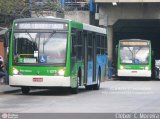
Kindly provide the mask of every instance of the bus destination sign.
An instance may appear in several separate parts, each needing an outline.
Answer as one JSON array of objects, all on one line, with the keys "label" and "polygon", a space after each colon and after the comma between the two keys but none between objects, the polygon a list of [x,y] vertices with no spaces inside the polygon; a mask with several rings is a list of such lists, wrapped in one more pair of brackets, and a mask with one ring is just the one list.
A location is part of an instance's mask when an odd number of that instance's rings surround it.
[{"label": "bus destination sign", "polygon": [[147,46],[148,44],[148,42],[144,42],[140,41],[139,42],[133,41],[135,42],[131,41],[124,41],[120,43],[122,44],[120,45],[133,46]]},{"label": "bus destination sign", "polygon": [[49,29],[56,30],[66,30],[67,28],[67,24],[59,23],[51,23],[45,22],[47,23],[43,22],[26,22],[22,23],[15,23],[15,28],[18,29],[25,29],[23,30],[30,29],[36,29],[34,30],[41,29],[39,30],[43,29],[41,30],[47,30],[45,29],[49,30],[47,29],[51,30]]}]

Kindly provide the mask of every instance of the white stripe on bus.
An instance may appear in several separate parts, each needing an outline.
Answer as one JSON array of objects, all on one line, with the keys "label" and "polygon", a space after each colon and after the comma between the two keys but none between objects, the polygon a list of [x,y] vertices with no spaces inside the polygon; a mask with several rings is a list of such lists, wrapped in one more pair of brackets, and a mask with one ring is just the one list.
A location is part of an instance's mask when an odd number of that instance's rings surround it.
[{"label": "white stripe on bus", "polygon": [[118,76],[123,76],[136,77],[151,77],[151,70],[118,70]]},{"label": "white stripe on bus", "polygon": [[[9,85],[16,86],[43,86],[45,87],[50,86],[48,87],[54,86],[52,87],[56,86],[59,87],[57,86],[62,87],[70,87],[70,77],[58,76],[31,76],[17,75],[13,75],[15,76],[10,76],[9,79]],[[39,82],[38,79],[41,79]],[[38,80],[35,80],[36,79]]]}]

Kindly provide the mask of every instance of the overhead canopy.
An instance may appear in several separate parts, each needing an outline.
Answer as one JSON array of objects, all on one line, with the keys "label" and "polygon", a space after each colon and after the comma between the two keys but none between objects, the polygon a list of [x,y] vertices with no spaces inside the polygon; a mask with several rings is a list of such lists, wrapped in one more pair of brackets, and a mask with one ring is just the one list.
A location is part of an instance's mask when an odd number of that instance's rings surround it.
[{"label": "overhead canopy", "polygon": [[119,40],[126,39],[139,39],[150,40],[152,44],[152,48],[154,52],[155,57],[156,59],[160,59],[160,20],[155,19],[143,20],[126,20],[121,19],[116,22],[113,27],[113,40],[114,38],[113,44],[114,42],[113,46],[115,46],[118,42]]}]

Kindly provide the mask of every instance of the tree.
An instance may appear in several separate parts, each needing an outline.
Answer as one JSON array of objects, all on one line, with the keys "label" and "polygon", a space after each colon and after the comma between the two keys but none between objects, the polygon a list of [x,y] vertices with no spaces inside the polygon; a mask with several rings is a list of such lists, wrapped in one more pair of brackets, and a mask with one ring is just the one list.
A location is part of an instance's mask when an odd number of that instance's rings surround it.
[{"label": "tree", "polygon": [[28,1],[29,0],[0,0],[0,15],[4,15],[11,16],[15,18],[24,17],[29,17]]},{"label": "tree", "polygon": [[31,11],[35,11],[35,12],[39,13],[45,10],[46,11],[58,11],[63,12],[63,9],[61,9],[61,4],[60,6],[59,0],[45,0],[41,2],[37,2],[34,0],[0,0],[0,15],[8,15],[13,17],[16,18],[30,17],[30,13]]},{"label": "tree", "polygon": [[59,1],[60,0],[43,0],[43,2],[37,2],[37,0],[0,0],[0,22],[1,21],[4,21],[2,20],[1,19],[4,19],[5,26],[10,26],[10,25],[14,19],[19,18],[26,18],[31,17],[31,12],[34,11],[38,17],[39,15],[43,16],[43,11],[61,11],[59,12],[64,11],[61,8]]},{"label": "tree", "polygon": [[64,13],[64,9],[62,7],[60,3],[60,0],[44,0],[41,2],[35,2],[35,0],[32,0],[31,4],[30,2],[31,10],[32,12],[33,10],[37,17],[39,16],[43,16],[47,14],[44,13],[48,12],[51,12]]}]

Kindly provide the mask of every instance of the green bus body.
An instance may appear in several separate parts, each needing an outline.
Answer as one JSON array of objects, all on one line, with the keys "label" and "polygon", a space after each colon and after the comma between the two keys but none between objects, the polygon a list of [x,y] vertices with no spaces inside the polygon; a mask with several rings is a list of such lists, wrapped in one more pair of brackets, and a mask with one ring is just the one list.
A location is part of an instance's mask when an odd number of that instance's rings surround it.
[{"label": "green bus body", "polygon": [[[98,79],[103,80],[106,75],[107,55],[106,56],[107,48],[107,44],[106,33],[105,29],[100,28],[93,26],[77,22],[71,20],[67,20],[52,18],[30,18],[28,19],[19,19],[14,21],[13,24],[11,36],[10,40],[9,53],[9,82],[11,86],[22,87],[22,92],[27,94],[30,87],[42,87],[46,88],[55,87],[71,87],[76,94],[78,86],[94,87],[99,86]],[[35,50],[31,53],[17,53],[22,52],[26,48],[27,52],[32,52],[34,44],[32,40],[38,41],[39,42],[38,48],[41,47],[42,40],[36,40],[38,36],[33,33],[43,35],[39,35],[39,39],[44,35],[48,33],[48,37],[43,41],[43,53],[48,48],[44,49],[47,42],[51,42],[49,36],[54,37],[54,34],[61,34],[61,32],[67,33],[66,46],[66,52],[64,61],[52,59],[58,62],[62,62],[56,64],[49,63],[45,63],[48,61],[53,62],[48,55],[44,55],[40,56],[40,50]],[[39,22],[44,22],[42,23],[43,29],[37,29],[40,28]],[[98,42],[102,42],[99,46],[95,44]],[[28,29],[30,25],[34,29]],[[54,27],[48,31],[47,31],[49,27]],[[91,53],[91,60],[89,60],[89,56]],[[90,43],[91,40],[91,47],[88,46]],[[60,29],[62,25],[64,29]],[[76,50],[74,55],[73,50]],[[16,55],[19,58],[15,59]],[[49,23],[52,25],[45,25]],[[36,39],[31,38],[35,36]],[[53,32],[49,31],[53,29]],[[40,62],[44,60],[46,62]],[[58,30],[53,28],[58,28]],[[58,24],[57,26],[54,24]],[[47,29],[46,31],[45,26]],[[61,35],[58,36],[61,37]],[[80,44],[77,43],[80,42]],[[32,46],[29,45],[32,44]]]},{"label": "green bus body", "polygon": [[[121,40],[120,39],[118,48],[117,67],[117,76],[120,77],[151,77],[152,65],[152,61],[151,57],[152,57],[151,49],[151,45],[150,41],[146,40],[135,39],[131,39],[129,40]],[[123,62],[122,59],[125,59],[125,57],[129,56],[128,53],[129,52],[131,52],[132,49],[132,51],[133,54],[132,54],[135,58],[129,59],[128,59]],[[122,45],[121,46],[122,42],[126,42],[126,43],[131,42],[133,42],[132,45],[129,43],[129,45]],[[139,57],[139,61],[137,62],[132,61],[137,59],[136,58],[137,57]],[[146,46],[144,43],[144,42],[148,44]],[[137,49],[136,48],[138,49],[134,51],[133,49]],[[146,58],[147,60],[145,63]],[[141,42],[140,43],[140,44],[137,43]],[[133,48],[131,49],[130,49],[128,48]],[[123,49],[126,48],[125,50]]]}]

